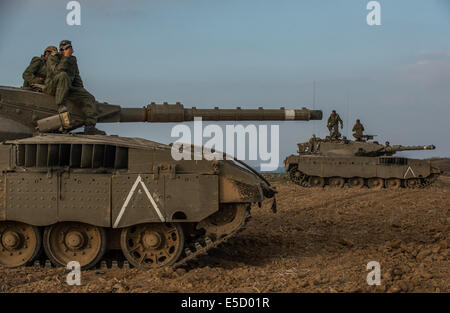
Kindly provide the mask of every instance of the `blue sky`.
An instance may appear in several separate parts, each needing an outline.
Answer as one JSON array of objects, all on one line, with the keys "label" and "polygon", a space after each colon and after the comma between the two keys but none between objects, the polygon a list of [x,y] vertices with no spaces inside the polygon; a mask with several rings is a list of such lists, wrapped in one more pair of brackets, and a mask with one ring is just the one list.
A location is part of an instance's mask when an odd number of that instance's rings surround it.
[{"label": "blue sky", "polygon": [[[206,108],[215,106],[230,107],[312,107],[312,82],[316,81],[316,107],[324,111],[325,121],[297,123],[280,123],[280,134],[283,138],[280,144],[281,159],[296,151],[296,143],[307,139],[313,132],[323,137],[326,133],[325,120],[331,110],[336,109],[344,120],[350,119],[349,132],[355,119],[360,117],[368,133],[377,134],[380,141],[388,140],[395,144],[436,144],[436,151],[406,154],[415,157],[450,156],[450,87],[450,0],[381,0],[381,26],[367,26],[366,21],[366,0],[291,1],[235,0],[203,0],[107,1],[81,0],[81,26],[67,26],[66,21],[66,1],[0,1],[0,85],[20,86],[22,73],[32,56],[39,55],[48,44],[57,45],[62,38],[72,40],[85,86],[98,100],[128,106],[142,106],[152,101],[182,102],[186,107]],[[110,133],[142,137],[169,143],[171,125],[98,125]]]}]

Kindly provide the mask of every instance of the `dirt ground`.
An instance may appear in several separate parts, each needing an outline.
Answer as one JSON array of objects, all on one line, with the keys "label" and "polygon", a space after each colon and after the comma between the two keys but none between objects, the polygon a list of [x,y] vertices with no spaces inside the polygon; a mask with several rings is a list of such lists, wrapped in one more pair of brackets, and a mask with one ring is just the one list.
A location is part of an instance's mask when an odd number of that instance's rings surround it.
[{"label": "dirt ground", "polygon": [[[391,191],[387,190],[315,188],[305,189],[290,183],[278,182],[278,214],[270,212],[270,203],[264,204],[262,208],[253,208],[252,217],[245,230],[219,248],[202,257],[194,268],[187,271],[179,269],[175,272],[167,269],[150,271],[133,269],[96,269],[82,272],[82,286],[67,286],[66,281],[67,270],[60,268],[42,268],[0,269],[0,292],[7,292],[449,292],[450,279],[449,246],[450,196],[450,176],[442,176],[435,187],[424,189]],[[369,261],[378,261],[381,266],[381,286],[368,286],[365,279],[369,272],[366,267]]]}]

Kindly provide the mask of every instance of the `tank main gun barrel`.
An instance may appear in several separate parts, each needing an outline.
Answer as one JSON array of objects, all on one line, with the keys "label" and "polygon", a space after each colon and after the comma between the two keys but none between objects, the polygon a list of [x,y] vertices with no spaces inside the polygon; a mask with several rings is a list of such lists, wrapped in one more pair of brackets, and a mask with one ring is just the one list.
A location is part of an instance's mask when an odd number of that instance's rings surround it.
[{"label": "tank main gun barrel", "polygon": [[304,108],[300,109],[287,109],[283,108],[277,109],[264,109],[260,107],[257,109],[242,109],[238,107],[235,109],[220,109],[217,107],[210,109],[185,108],[181,103],[171,104],[166,103],[162,104],[152,103],[142,108],[124,108],[118,107],[119,110],[111,114],[105,116],[99,115],[98,122],[102,123],[122,122],[120,123],[135,122],[151,122],[156,123],[193,121],[195,117],[200,117],[205,121],[267,121],[312,120],[322,120],[322,111],[318,110],[311,110]]},{"label": "tank main gun barrel", "polygon": [[420,150],[434,150],[435,148],[435,146],[434,145],[416,146],[406,146],[396,145],[391,147],[390,148],[390,149],[385,148],[386,151],[390,151],[394,152],[401,151]]}]

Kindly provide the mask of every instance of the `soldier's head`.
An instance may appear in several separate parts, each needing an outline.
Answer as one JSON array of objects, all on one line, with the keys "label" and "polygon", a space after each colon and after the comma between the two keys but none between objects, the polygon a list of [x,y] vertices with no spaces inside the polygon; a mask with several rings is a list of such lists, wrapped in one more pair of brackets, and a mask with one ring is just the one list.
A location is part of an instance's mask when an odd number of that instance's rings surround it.
[{"label": "soldier's head", "polygon": [[57,47],[53,46],[49,46],[45,49],[44,53],[44,57],[47,59],[49,55],[56,54],[58,52]]},{"label": "soldier's head", "polygon": [[66,40],[62,40],[59,45],[59,49],[61,54],[65,56],[71,56],[73,53],[73,48],[71,42],[72,41]]},{"label": "soldier's head", "polygon": [[388,141],[386,141],[385,144],[385,146],[390,146],[390,142]]},{"label": "soldier's head", "polygon": [[359,118],[358,120],[357,118],[356,123],[358,123],[359,125],[360,121]]},{"label": "soldier's head", "polygon": [[334,110],[333,109],[331,114],[333,115],[336,115],[336,111]]}]

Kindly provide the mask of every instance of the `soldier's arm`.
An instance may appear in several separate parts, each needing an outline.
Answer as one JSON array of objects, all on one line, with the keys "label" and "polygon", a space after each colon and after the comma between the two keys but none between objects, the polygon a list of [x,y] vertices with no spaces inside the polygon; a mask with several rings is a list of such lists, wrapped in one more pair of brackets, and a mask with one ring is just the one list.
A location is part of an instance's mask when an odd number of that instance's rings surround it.
[{"label": "soldier's arm", "polygon": [[76,66],[74,79],[72,85],[76,87],[84,87],[83,82],[80,76],[78,66]]},{"label": "soldier's arm", "polygon": [[31,61],[29,66],[27,67],[22,76],[24,80],[29,82],[32,83],[42,83],[42,78],[35,76],[35,74],[39,69],[41,65],[42,60],[38,57],[34,57]]},{"label": "soldier's arm", "polygon": [[52,75],[56,73],[56,69],[60,61],[59,55],[57,54],[53,55],[50,55],[47,60],[47,77],[51,77]]},{"label": "soldier's arm", "polygon": [[71,62],[70,57],[65,56],[61,56],[59,61],[55,68],[56,72],[69,72],[71,66]]}]

